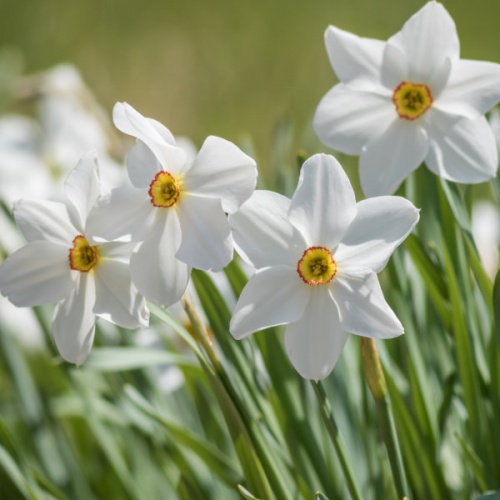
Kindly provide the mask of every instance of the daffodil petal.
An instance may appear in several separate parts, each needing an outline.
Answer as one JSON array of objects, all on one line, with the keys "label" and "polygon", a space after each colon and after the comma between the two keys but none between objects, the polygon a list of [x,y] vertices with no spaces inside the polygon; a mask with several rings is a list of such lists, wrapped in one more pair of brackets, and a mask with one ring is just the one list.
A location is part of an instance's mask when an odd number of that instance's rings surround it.
[{"label": "daffodil petal", "polygon": [[273,265],[296,265],[307,245],[300,234],[288,220],[288,213],[290,205],[290,199],[280,194],[270,191],[256,190],[249,200],[243,204],[240,210],[234,214],[229,216],[229,222],[233,232],[233,236],[238,253],[249,263],[258,269]]},{"label": "daffodil petal", "polygon": [[164,131],[159,131],[156,125],[152,123],[149,119],[143,116],[132,107],[126,103],[117,103],[113,110],[113,119],[116,127],[124,133],[137,138],[147,145],[153,153],[164,169],[170,172],[175,172],[184,165],[186,158],[184,151],[164,139]]},{"label": "daffodil petal", "polygon": [[43,304],[58,302],[68,295],[73,285],[69,263],[69,247],[67,246],[47,241],[33,241],[10,255],[0,267],[0,292],[14,304],[19,307],[35,306]]},{"label": "daffodil petal", "polygon": [[339,162],[331,155],[317,154],[307,160],[302,167],[297,188],[290,204],[289,221],[301,232],[309,246],[323,246],[327,248],[333,248],[341,239],[344,233],[356,215],[356,203],[353,189],[348,178]]},{"label": "daffodil petal", "polygon": [[65,192],[69,202],[68,207],[69,213],[72,217],[75,226],[78,230],[80,234],[84,234],[87,217],[90,211],[100,196],[100,180],[97,160],[97,156],[95,152],[89,152],[82,157],[74,169],[72,169],[65,181]]},{"label": "daffodil petal", "polygon": [[129,267],[128,263],[120,262],[112,259],[106,258],[98,264],[94,273],[96,286],[96,298],[95,305],[93,310],[94,314],[116,324],[126,328],[136,328],[148,326],[149,320],[149,314],[144,297],[140,295],[135,287],[131,282]]},{"label": "daffodil petal", "polygon": [[396,46],[391,44],[386,44],[384,50],[381,71],[381,80],[384,86],[388,88],[392,92],[404,81],[408,80],[409,76],[409,63],[404,52]]},{"label": "daffodil petal", "polygon": [[155,217],[155,221],[147,237],[144,241],[132,255],[130,261],[130,271],[132,280],[141,294],[148,300],[161,305],[169,306],[180,300],[188,284],[190,272],[190,267],[175,256],[181,242],[181,230],[176,212],[166,209],[166,211],[158,211]]},{"label": "daffodil petal", "polygon": [[233,252],[233,245],[230,228],[227,218],[222,208],[220,200],[198,196],[191,196],[186,194],[182,199],[177,212],[179,218],[182,235],[182,240],[176,256],[190,266],[198,269],[219,271],[231,261]]},{"label": "daffodil petal", "polygon": [[73,226],[66,206],[62,203],[43,200],[21,200],[14,203],[13,212],[14,217],[19,228],[28,242],[39,240],[44,240],[65,245],[70,246],[73,240],[78,233],[77,229]]},{"label": "daffodil petal", "polygon": [[445,90],[434,104],[435,107],[451,115],[457,115],[471,119],[475,119],[483,115],[500,101],[500,64],[480,61],[459,60],[453,62],[450,75]]},{"label": "daffodil petal", "polygon": [[419,212],[412,203],[403,198],[394,196],[382,196],[361,201],[357,205],[357,215],[344,235],[335,252],[334,257],[340,270],[351,267],[358,268],[362,267],[377,272],[381,271],[394,251],[412,230],[419,218]]},{"label": "daffodil petal", "polygon": [[494,136],[491,128],[484,116],[474,120],[465,118],[457,120],[433,109],[433,115],[427,126],[428,134],[431,139],[429,154],[426,160],[426,164],[432,172],[448,180],[464,183],[476,183],[488,180],[495,176],[498,165],[498,154]]},{"label": "daffodil petal", "polygon": [[337,84],[322,99],[316,111],[313,122],[314,130],[323,143],[336,150],[347,154],[356,155],[360,154],[362,147],[388,126],[396,115],[390,94],[385,95],[372,92],[366,92],[354,91],[342,84]]},{"label": "daffodil petal", "polygon": [[137,188],[148,188],[158,172],[163,170],[161,165],[147,145],[141,141],[139,139],[131,148],[127,155],[126,162],[128,176],[133,186]]},{"label": "daffodil petal", "polygon": [[348,337],[348,333],[341,327],[337,308],[331,296],[327,287],[321,286],[313,289],[306,309],[298,321],[290,324],[286,327],[285,338],[285,344],[288,355],[293,365],[302,377],[316,381],[324,378],[332,371],[340,355]]},{"label": "daffodil petal", "polygon": [[225,212],[234,213],[244,201],[249,198],[256,186],[257,172],[255,161],[239,149],[236,145],[222,138],[210,136],[204,142],[190,169],[186,173],[183,183],[183,188],[186,192],[213,198],[220,199]]},{"label": "daffodil petal", "polygon": [[134,250],[138,247],[139,243],[137,242],[132,242],[113,241],[109,242],[99,243],[99,252],[101,257],[105,260],[111,259],[123,263],[128,264],[130,260],[132,254]]},{"label": "daffodil petal", "polygon": [[354,277],[341,274],[340,270],[330,285],[331,292],[339,310],[341,327],[350,333],[373,338],[390,338],[401,335],[404,331],[403,326],[384,298],[376,273],[369,272],[362,276]]},{"label": "daffodil petal", "polygon": [[422,163],[427,155],[429,147],[429,140],[423,127],[416,123],[396,118],[388,129],[367,144],[360,157],[360,182],[366,197],[393,194],[405,178]]},{"label": "daffodil petal", "polygon": [[385,42],[373,39],[363,38],[349,32],[340,29],[334,26],[329,26],[325,33],[325,43],[330,62],[338,78],[344,83],[348,84],[350,88],[362,89],[371,88],[375,85],[379,85],[380,77],[380,69]]},{"label": "daffodil petal", "polygon": [[176,146],[176,141],[173,135],[169,129],[157,120],[151,118],[147,118],[149,123],[156,131],[166,143]]},{"label": "daffodil petal", "polygon": [[408,20],[400,31],[387,41],[388,45],[393,45],[405,54],[409,64],[409,78],[413,83],[427,84],[433,75],[444,62],[446,58],[458,59],[460,48],[455,23],[441,3],[435,2],[429,2]]},{"label": "daffodil petal", "polygon": [[274,266],[276,267],[262,269],[255,272],[243,290],[234,310],[230,325],[230,331],[236,339],[241,339],[254,332],[267,328],[296,321],[303,315],[308,303],[311,289],[301,281],[295,269],[288,266]]},{"label": "daffodil petal", "polygon": [[124,237],[137,241],[143,240],[153,225],[155,215],[159,209],[153,206],[146,190],[128,187],[114,189],[101,198],[89,215],[87,222],[87,236],[104,240],[112,240]]},{"label": "daffodil petal", "polygon": [[95,302],[95,285],[92,276],[87,273],[79,273],[74,288],[66,299],[59,303],[55,308],[52,326],[52,331],[57,348],[64,360],[77,365],[81,365],[89,355],[93,343],[95,331],[95,316],[92,310]]}]

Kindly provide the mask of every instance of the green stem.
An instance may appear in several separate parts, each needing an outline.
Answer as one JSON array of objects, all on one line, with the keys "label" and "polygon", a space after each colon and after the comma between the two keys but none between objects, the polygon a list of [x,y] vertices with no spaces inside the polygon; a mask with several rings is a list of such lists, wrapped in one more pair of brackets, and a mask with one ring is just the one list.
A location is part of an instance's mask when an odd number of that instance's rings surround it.
[{"label": "green stem", "polygon": [[375,400],[379,417],[382,436],[387,450],[398,498],[402,499],[409,496],[409,489],[404,468],[400,447],[384,375],[381,366],[375,342],[372,338],[361,337],[361,347],[367,381],[371,392]]},{"label": "green stem", "polygon": [[313,388],[319,404],[321,414],[332,443],[334,447],[342,469],[347,482],[347,486],[353,500],[361,500],[361,496],[355,478],[351,469],[344,449],[344,445],[332,413],[331,407],[322,384],[319,382],[311,382]]},{"label": "green stem", "polygon": [[269,455],[264,445],[265,440],[258,428],[248,415],[233,384],[213,346],[212,341],[202,321],[189,297],[185,294],[182,299],[182,304],[194,330],[196,339],[202,346],[214,369],[216,375],[233,404],[243,424],[260,462],[274,491],[276,498],[283,499],[290,498],[290,493],[284,482],[281,478],[275,465],[273,459]]}]

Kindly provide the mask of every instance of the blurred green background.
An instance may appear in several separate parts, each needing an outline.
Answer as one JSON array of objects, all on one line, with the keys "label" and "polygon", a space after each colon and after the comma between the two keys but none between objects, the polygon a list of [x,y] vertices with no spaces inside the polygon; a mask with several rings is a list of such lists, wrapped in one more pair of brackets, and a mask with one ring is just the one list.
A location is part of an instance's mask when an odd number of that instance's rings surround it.
[{"label": "blurred green background", "polygon": [[[81,71],[85,80],[108,110],[118,101],[127,101],[144,114],[162,121],[175,133],[190,136],[199,146],[207,135],[213,134],[237,141],[247,134],[254,141],[260,166],[264,171],[270,162],[277,124],[289,121],[293,126],[294,147],[306,147],[309,153],[325,150],[314,137],[311,127],[312,116],[319,101],[335,81],[323,44],[323,34],[329,23],[364,36],[386,39],[400,29],[404,22],[424,4],[424,0],[150,0],[0,0],[0,46],[18,47],[23,56],[25,73],[45,69],[61,62],[73,62]],[[500,43],[498,35],[500,0],[452,0],[443,2],[457,24],[462,46],[462,57],[500,62]]]}]

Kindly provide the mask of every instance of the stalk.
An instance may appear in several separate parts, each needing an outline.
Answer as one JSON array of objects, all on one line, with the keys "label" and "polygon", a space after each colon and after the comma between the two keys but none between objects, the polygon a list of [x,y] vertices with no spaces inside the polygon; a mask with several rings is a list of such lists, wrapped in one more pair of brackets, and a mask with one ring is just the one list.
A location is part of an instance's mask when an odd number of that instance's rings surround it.
[{"label": "stalk", "polygon": [[332,443],[334,447],[342,469],[347,482],[347,486],[353,500],[361,500],[361,496],[353,473],[351,469],[345,452],[344,445],[333,415],[330,404],[327,398],[325,391],[321,382],[315,382],[311,381],[312,386],[318,401],[321,415]]},{"label": "stalk", "polygon": [[385,379],[374,339],[370,338],[361,337],[361,347],[367,382],[373,397],[374,397],[380,422],[381,431],[387,451],[390,463],[398,499],[409,498],[409,489],[404,468],[399,442],[397,435],[389,397]]}]

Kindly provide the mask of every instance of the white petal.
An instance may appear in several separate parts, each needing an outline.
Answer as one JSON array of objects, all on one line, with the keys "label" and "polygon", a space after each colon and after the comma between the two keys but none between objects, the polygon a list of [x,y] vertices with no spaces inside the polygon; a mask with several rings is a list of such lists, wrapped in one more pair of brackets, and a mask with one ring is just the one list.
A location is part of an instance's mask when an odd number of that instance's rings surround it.
[{"label": "white petal", "polygon": [[230,228],[227,218],[222,208],[220,200],[185,194],[180,202],[177,213],[179,218],[182,236],[182,241],[176,256],[191,267],[198,269],[219,271],[231,261],[233,253],[233,245]]},{"label": "white petal", "polygon": [[333,26],[329,26],[325,33],[325,43],[330,62],[337,76],[342,82],[347,84],[352,88],[370,90],[375,86],[379,85],[380,79],[380,70],[385,42],[367,38],[362,38],[356,35],[340,29]]},{"label": "white petal", "polygon": [[345,231],[356,215],[356,204],[354,192],[348,178],[339,162],[331,155],[317,154],[307,160],[302,167],[297,188],[290,204],[289,221],[299,230],[306,240],[309,246],[323,246],[327,248],[333,248],[341,239]]},{"label": "white petal", "polygon": [[322,99],[316,111],[313,122],[314,130],[323,143],[335,150],[348,154],[357,155],[361,152],[362,147],[388,126],[395,116],[395,111],[390,95],[386,95],[369,92],[363,92],[351,89],[342,84],[337,84]]},{"label": "white petal", "polygon": [[99,262],[94,274],[96,286],[96,300],[93,313],[109,321],[126,328],[135,328],[148,326],[149,320],[149,314],[144,297],[138,293],[136,288],[131,281],[129,268],[129,264],[106,258]]},{"label": "white petal", "polygon": [[72,246],[73,239],[78,235],[78,231],[72,224],[66,205],[57,202],[32,200],[22,200],[14,203],[13,212],[16,222],[27,241],[45,240],[69,246]]},{"label": "white petal", "polygon": [[119,262],[127,264],[130,262],[131,255],[138,246],[140,244],[136,242],[130,242],[114,241],[112,242],[107,242],[99,244],[100,250],[100,254],[103,258],[108,259],[112,259]]},{"label": "white petal", "polygon": [[426,126],[430,139],[430,148],[426,163],[430,170],[436,174],[448,180],[464,183],[476,183],[488,180],[496,175],[498,164],[498,154],[494,136],[490,126],[485,118],[481,117],[475,120],[464,118],[457,121],[452,117],[447,116],[437,110],[432,110],[432,120],[429,120]]},{"label": "white petal", "polygon": [[458,59],[460,50],[458,37],[454,22],[442,4],[435,2],[429,2],[407,21],[400,32],[389,39],[387,43],[395,46],[404,53],[409,63],[410,72],[409,79],[414,83],[427,84],[435,72],[440,68],[447,58]]},{"label": "white petal", "polygon": [[285,346],[292,363],[301,376],[307,379],[318,380],[325,378],[333,369],[347,340],[348,334],[340,327],[339,315],[336,306],[331,297],[327,287],[317,286],[312,291],[308,305],[302,317],[297,321],[287,326],[285,336]]},{"label": "white petal", "polygon": [[190,267],[176,257],[176,254],[181,242],[181,229],[175,210],[166,209],[166,211],[157,211],[154,224],[145,240],[131,257],[130,264],[130,269],[132,280],[141,294],[151,301],[161,305],[169,306],[180,300],[188,284],[190,272]]},{"label": "white petal", "polygon": [[96,152],[89,152],[83,156],[75,167],[70,172],[65,181],[65,192],[69,202],[68,209],[75,208],[69,212],[77,218],[74,221],[75,225],[82,234],[84,234],[87,217],[91,209],[95,204],[100,195],[100,180]]},{"label": "white petal", "polygon": [[429,142],[424,128],[417,122],[396,118],[387,130],[367,144],[360,157],[360,182],[366,197],[393,194],[405,178],[423,162],[428,152]]},{"label": "white petal", "polygon": [[67,296],[73,285],[69,263],[69,248],[64,245],[46,241],[34,241],[16,251],[7,258],[0,268],[0,292],[18,307],[34,306],[44,304],[58,302]]},{"label": "white petal", "polygon": [[290,199],[277,193],[269,191],[257,190],[248,201],[244,203],[239,211],[229,217],[229,222],[233,231],[233,236],[237,250],[246,261],[257,268],[278,265],[286,265],[295,266],[307,246],[301,235],[291,224],[288,220],[288,213],[290,205]]},{"label": "white petal", "polygon": [[76,285],[67,298],[56,306],[53,319],[52,330],[57,348],[62,357],[67,361],[79,365],[83,363],[90,352],[93,342],[95,330],[95,316],[92,311],[95,301],[95,286],[93,278],[89,273],[79,273],[76,281]]},{"label": "white petal", "polygon": [[409,79],[409,63],[404,52],[394,45],[386,44],[384,51],[381,72],[381,79],[384,86],[385,86],[393,92],[395,88],[403,82]]},{"label": "white petal", "polygon": [[450,114],[459,115],[471,119],[475,119],[483,115],[500,101],[500,64],[478,61],[461,60],[453,62],[450,75],[445,89],[438,100],[433,104],[437,108]]},{"label": "white petal", "polygon": [[147,190],[127,187],[114,189],[101,199],[89,215],[87,223],[87,236],[104,240],[112,240],[124,237],[130,238],[135,241],[140,241],[144,238],[152,226],[155,214],[162,209],[152,206]]},{"label": "white petal", "polygon": [[148,146],[164,169],[170,172],[175,172],[184,165],[186,158],[184,151],[181,149],[164,140],[163,133],[147,118],[138,113],[134,108],[126,103],[117,103],[113,110],[113,119],[116,126],[119,130],[140,140]]},{"label": "white petal", "polygon": [[376,273],[370,272],[361,277],[355,278],[343,275],[339,272],[330,285],[331,292],[339,311],[342,328],[351,333],[374,338],[390,338],[401,335],[404,331],[403,326],[384,298]]},{"label": "white petal", "polygon": [[224,210],[229,213],[234,213],[244,201],[249,198],[256,186],[257,172],[255,161],[239,149],[236,145],[222,138],[210,136],[204,142],[192,166],[187,172],[183,185],[183,189],[188,192],[213,198],[221,199]]},{"label": "white petal", "polygon": [[148,118],[149,123],[152,125],[165,142],[175,146],[176,145],[176,141],[173,135],[169,129],[162,124],[156,120],[151,118]]},{"label": "white petal", "polygon": [[310,287],[303,283],[294,268],[286,266],[278,266],[259,270],[254,273],[243,290],[234,310],[230,325],[230,330],[235,339],[241,339],[254,332],[267,328],[296,321],[301,317],[308,303],[310,295]]},{"label": "white petal", "polygon": [[128,153],[126,160],[128,176],[133,186],[137,188],[148,188],[159,171],[163,170],[159,162],[147,145],[140,141],[137,141]]},{"label": "white petal", "polygon": [[353,221],[336,249],[334,257],[339,268],[360,267],[378,272],[384,268],[389,258],[395,249],[409,234],[419,219],[419,212],[412,203],[403,198],[394,196],[385,196],[363,200],[357,204],[357,216]]},{"label": "white petal", "polygon": [[448,83],[451,74],[452,64],[457,61],[453,61],[449,58],[446,58],[444,62],[434,73],[428,82],[428,86],[430,90],[433,101],[433,105],[436,106],[436,100],[441,96],[443,91]]}]

